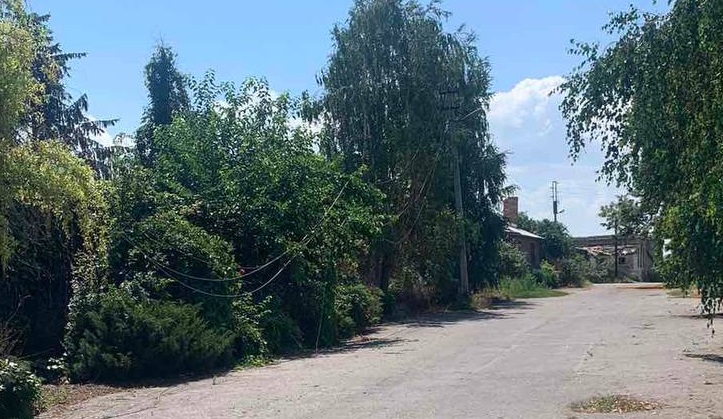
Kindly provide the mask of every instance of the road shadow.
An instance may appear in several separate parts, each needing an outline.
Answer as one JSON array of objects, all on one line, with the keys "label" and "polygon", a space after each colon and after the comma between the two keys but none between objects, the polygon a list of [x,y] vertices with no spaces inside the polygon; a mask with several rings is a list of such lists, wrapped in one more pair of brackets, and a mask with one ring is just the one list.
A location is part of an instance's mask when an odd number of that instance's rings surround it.
[{"label": "road shadow", "polygon": [[674,314],[671,316],[675,318],[692,319],[709,320],[712,318],[718,319],[719,318],[723,318],[723,313],[717,313],[712,315],[710,314],[704,314],[696,313],[694,314]]},{"label": "road shadow", "polygon": [[513,314],[517,314],[513,310],[531,309],[536,304],[526,301],[497,301],[489,308],[482,310],[461,310],[427,314],[420,315],[397,322],[397,324],[412,328],[427,327],[443,327],[461,322],[478,321],[507,318]]},{"label": "road shadow", "polygon": [[[275,360],[274,364],[284,363],[290,361],[309,358],[313,358],[355,352],[360,350],[373,349],[381,349],[390,348],[410,341],[409,339],[395,338],[388,338],[382,337],[378,338],[359,335],[359,336],[333,347],[304,350],[289,354]],[[372,330],[365,334],[373,334]]]},{"label": "road shadow", "polygon": [[723,364],[723,356],[715,354],[693,354],[687,353],[689,354],[684,354],[686,357],[696,359],[700,359],[706,361],[712,362],[719,363]]},{"label": "road shadow", "polygon": [[515,309],[529,309],[534,307],[538,305],[528,300],[514,300],[510,301],[500,300],[493,303],[492,307],[489,308],[489,310]]},{"label": "road shadow", "polygon": [[505,313],[490,311],[458,311],[446,312],[424,315],[398,322],[398,324],[411,328],[439,327],[443,327],[464,321],[475,321],[504,318],[507,317]]}]

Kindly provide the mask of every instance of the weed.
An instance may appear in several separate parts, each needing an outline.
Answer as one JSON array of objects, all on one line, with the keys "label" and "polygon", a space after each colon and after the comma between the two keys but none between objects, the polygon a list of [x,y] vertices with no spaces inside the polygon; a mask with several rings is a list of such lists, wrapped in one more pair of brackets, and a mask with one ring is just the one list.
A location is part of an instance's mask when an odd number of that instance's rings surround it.
[{"label": "weed", "polygon": [[576,412],[581,413],[624,413],[642,411],[648,411],[656,409],[659,405],[650,401],[644,401],[625,395],[609,395],[607,396],[594,397],[582,402],[572,404],[571,409]]},{"label": "weed", "polygon": [[568,295],[565,292],[548,288],[537,282],[533,276],[529,275],[525,277],[513,279],[508,278],[504,278],[500,281],[499,288],[500,297],[504,299],[531,298],[535,298],[558,297]]}]

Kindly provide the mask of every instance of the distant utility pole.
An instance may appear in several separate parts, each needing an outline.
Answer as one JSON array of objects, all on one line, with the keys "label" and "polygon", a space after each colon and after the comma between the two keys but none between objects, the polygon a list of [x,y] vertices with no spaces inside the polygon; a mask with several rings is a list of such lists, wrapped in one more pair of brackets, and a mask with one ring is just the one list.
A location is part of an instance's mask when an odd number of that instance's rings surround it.
[{"label": "distant utility pole", "polygon": [[618,218],[616,214],[614,225],[614,259],[615,257],[614,264],[614,278],[618,279],[619,271],[619,267],[618,244]]},{"label": "distant utility pole", "polygon": [[553,180],[551,189],[552,193],[551,198],[552,196],[553,212],[553,218],[554,222],[557,222],[557,215],[562,213],[565,211],[563,210],[559,210],[558,207],[559,203],[558,188],[558,182]]}]

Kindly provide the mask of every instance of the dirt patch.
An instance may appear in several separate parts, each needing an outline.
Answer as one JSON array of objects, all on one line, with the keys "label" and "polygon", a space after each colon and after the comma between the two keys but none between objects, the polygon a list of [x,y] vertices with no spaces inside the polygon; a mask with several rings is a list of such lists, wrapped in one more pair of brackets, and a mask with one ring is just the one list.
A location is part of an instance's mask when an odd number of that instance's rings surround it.
[{"label": "dirt patch", "polygon": [[699,290],[695,288],[685,289],[676,288],[672,288],[667,291],[668,296],[671,298],[700,298],[700,294]]},{"label": "dirt patch", "polygon": [[661,283],[632,283],[629,285],[625,285],[620,288],[629,289],[655,290],[663,289],[665,288],[665,284]]},{"label": "dirt patch", "polygon": [[42,385],[41,397],[37,413],[48,412],[61,412],[66,408],[92,398],[117,392],[123,391],[123,388],[104,385],[90,384],[62,384],[58,385],[52,384]]},{"label": "dirt patch", "polygon": [[625,395],[611,395],[609,396],[594,397],[582,402],[575,403],[570,406],[573,411],[579,413],[625,413],[643,411],[649,411],[657,409],[660,406],[654,402],[641,400]]}]

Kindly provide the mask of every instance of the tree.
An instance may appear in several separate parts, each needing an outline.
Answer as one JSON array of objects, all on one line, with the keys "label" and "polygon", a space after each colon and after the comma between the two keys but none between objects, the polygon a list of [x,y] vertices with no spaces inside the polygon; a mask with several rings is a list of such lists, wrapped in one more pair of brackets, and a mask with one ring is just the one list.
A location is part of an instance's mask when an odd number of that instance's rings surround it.
[{"label": "tree", "polygon": [[170,124],[175,113],[186,111],[190,106],[186,78],[178,70],[175,63],[176,55],[170,47],[162,44],[156,46],[153,54],[149,62],[145,67],[145,84],[148,91],[149,104],[144,113],[142,120],[142,125],[138,130],[136,137],[136,151],[145,167],[153,164],[156,152],[153,139],[154,131],[157,127],[165,126]]},{"label": "tree", "polygon": [[639,201],[627,195],[618,196],[618,200],[610,203],[601,207],[598,215],[606,220],[600,224],[610,230],[614,230],[618,236],[625,237],[648,237],[651,233],[651,229],[652,217],[643,211]]},{"label": "tree", "polygon": [[[447,14],[434,3],[425,7],[414,1],[388,0],[357,0],[345,25],[335,27],[332,33],[335,45],[327,67],[318,78],[324,93],[317,111],[326,124],[320,147],[328,159],[340,159],[348,172],[367,167],[366,179],[386,193],[385,210],[394,217],[386,227],[382,238],[374,247],[368,266],[370,280],[387,289],[391,277],[401,277],[411,271],[428,283],[449,288],[458,269],[453,261],[459,245],[457,229],[447,224],[463,223],[469,241],[470,276],[480,285],[493,276],[493,262],[503,225],[501,218],[492,208],[500,201],[505,179],[504,171],[505,157],[490,141],[485,113],[489,102],[489,63],[477,53],[474,35],[463,31],[447,34],[443,28]],[[458,150],[465,214],[455,214],[453,150]]]},{"label": "tree", "polygon": [[[19,333],[24,348],[32,353],[59,351],[70,295],[74,287],[97,281],[104,266],[105,250],[104,203],[100,195],[100,187],[88,166],[71,152],[72,141],[62,144],[55,140],[71,140],[67,137],[54,138],[32,137],[41,133],[39,115],[49,108],[54,98],[49,97],[47,78],[59,73],[38,73],[38,61],[44,59],[63,60],[50,57],[46,48],[50,35],[44,31],[43,19],[25,12],[20,1],[0,0],[0,318],[8,320],[8,325]],[[42,120],[55,128],[70,122],[63,116],[60,121]],[[53,88],[52,92],[60,92],[62,88]]]},{"label": "tree", "polygon": [[202,306],[202,314],[211,325],[229,327],[237,338],[236,353],[240,356],[252,354],[249,330],[259,332],[259,323],[268,322],[266,340],[273,349],[301,343],[309,346],[333,344],[339,337],[341,321],[335,299],[360,284],[359,260],[365,256],[369,243],[377,235],[384,218],[379,213],[380,192],[363,181],[360,173],[347,174],[313,150],[311,134],[303,128],[292,128],[291,120],[299,104],[286,93],[274,98],[266,82],[249,78],[239,88],[230,83],[218,83],[212,73],[191,83],[191,106],[174,114],[170,124],[156,127],[153,134],[154,162],[149,168],[139,164],[135,158],[127,159],[113,182],[110,275],[117,284],[131,284],[152,298]]},{"label": "tree", "polygon": [[601,173],[607,180],[627,187],[640,195],[642,210],[649,215],[656,215],[655,234],[669,241],[670,257],[665,258],[661,272],[671,284],[685,286],[695,284],[700,288],[704,309],[710,313],[719,307],[723,297],[723,245],[723,215],[720,204],[723,193],[723,149],[720,145],[723,137],[723,86],[720,75],[723,71],[723,3],[719,1],[679,0],[672,4],[670,12],[663,14],[644,13],[634,8],[615,15],[604,29],[619,38],[605,49],[596,44],[576,43],[571,52],[581,57],[581,62],[560,89],[566,95],[560,107],[567,120],[567,132],[572,154],[577,156],[587,143],[600,142],[607,155]]},{"label": "tree", "polygon": [[11,201],[9,179],[6,175],[10,169],[7,155],[12,145],[12,140],[17,124],[27,103],[31,103],[38,100],[38,87],[34,81],[30,70],[33,54],[33,42],[32,35],[21,24],[11,17],[22,9],[20,1],[1,0],[0,6],[0,141],[0,265],[4,270],[11,253],[9,225],[6,214],[7,209]]},{"label": "tree", "polygon": [[532,219],[525,213],[520,213],[517,222],[517,226],[543,237],[542,249],[543,253],[543,259],[550,261],[560,260],[569,257],[572,251],[572,240],[566,226],[559,222],[555,222],[548,219],[538,220]]},{"label": "tree", "polygon": [[117,150],[112,147],[104,147],[94,139],[106,129],[114,124],[117,120],[95,120],[88,116],[88,97],[83,94],[75,100],[67,90],[63,81],[69,74],[71,61],[85,56],[85,53],[68,53],[63,51],[60,45],[54,39],[52,30],[48,27],[49,15],[40,15],[27,12],[17,0],[1,0],[0,7],[4,24],[20,28],[27,38],[25,46],[29,47],[32,55],[30,65],[24,68],[29,70],[33,80],[31,99],[26,101],[11,134],[8,139],[17,144],[44,141],[55,141],[63,143],[73,152],[88,162],[95,170],[97,175],[104,176],[109,175],[111,158]]},{"label": "tree", "polygon": [[5,141],[11,140],[19,120],[27,104],[39,101],[39,88],[30,69],[33,57],[33,41],[32,34],[22,24],[11,17],[23,10],[19,1],[1,0],[0,8],[0,63],[0,138]]}]

